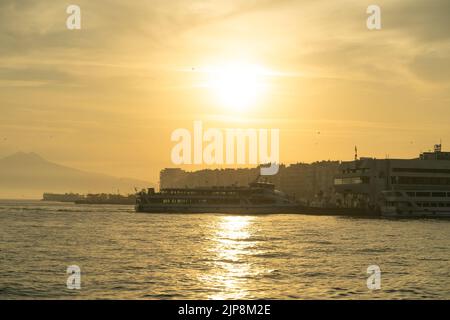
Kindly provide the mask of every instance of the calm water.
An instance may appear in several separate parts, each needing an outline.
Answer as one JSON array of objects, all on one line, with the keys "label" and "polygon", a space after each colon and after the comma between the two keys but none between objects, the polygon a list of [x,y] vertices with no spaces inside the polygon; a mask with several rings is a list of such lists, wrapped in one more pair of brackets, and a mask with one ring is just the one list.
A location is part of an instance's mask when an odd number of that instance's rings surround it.
[{"label": "calm water", "polygon": [[[429,298],[450,299],[450,221],[365,219],[292,215],[247,216],[209,215],[170,215],[135,214],[131,206],[91,206],[51,203],[1,201],[0,206],[0,298],[49,298],[190,299],[242,298],[247,299],[316,299]],[[382,272],[381,290],[369,291],[366,285],[366,268],[374,264],[379,265]],[[81,269],[81,290],[72,291],[66,288],[66,267],[77,264]]]}]

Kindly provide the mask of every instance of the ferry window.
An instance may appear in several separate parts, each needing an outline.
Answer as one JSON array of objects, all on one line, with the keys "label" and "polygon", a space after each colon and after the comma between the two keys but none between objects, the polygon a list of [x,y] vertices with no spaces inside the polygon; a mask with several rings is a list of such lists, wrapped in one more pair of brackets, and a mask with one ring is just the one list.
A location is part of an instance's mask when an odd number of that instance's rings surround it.
[{"label": "ferry window", "polygon": [[446,197],[446,193],[444,192],[433,192],[432,195],[432,197]]},{"label": "ferry window", "polygon": [[418,197],[429,197],[430,195],[430,193],[428,192],[417,192],[416,195]]},{"label": "ferry window", "polygon": [[403,184],[411,184],[411,178],[409,177],[404,177],[400,176],[399,178],[398,176],[398,183]]},{"label": "ferry window", "polygon": [[348,184],[354,184],[369,183],[369,177],[350,177],[348,178],[338,178],[334,179],[334,183],[335,185]]},{"label": "ferry window", "polygon": [[401,176],[396,179],[396,177],[391,177],[392,183],[394,184],[398,182],[398,183],[403,184],[412,184],[433,185],[450,185],[450,178],[427,177],[405,177]]},{"label": "ferry window", "polygon": [[415,192],[407,192],[407,195],[411,197],[415,197]]},{"label": "ferry window", "polygon": [[395,172],[405,172],[424,173],[450,173],[450,169],[433,169],[415,168],[393,168],[392,171]]},{"label": "ferry window", "polygon": [[369,184],[370,182],[370,177],[361,177],[361,182],[365,184]]}]

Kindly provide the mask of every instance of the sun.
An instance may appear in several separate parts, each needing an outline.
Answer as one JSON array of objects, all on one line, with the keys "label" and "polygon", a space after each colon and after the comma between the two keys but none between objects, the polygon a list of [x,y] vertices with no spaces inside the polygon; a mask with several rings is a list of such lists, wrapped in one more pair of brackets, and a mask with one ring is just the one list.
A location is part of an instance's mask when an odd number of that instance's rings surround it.
[{"label": "sun", "polygon": [[225,108],[235,111],[245,111],[256,105],[256,104],[261,98],[266,89],[264,81],[264,69],[256,65],[244,64],[229,64],[219,67],[211,68],[208,73],[209,75],[208,86],[212,91],[219,104]]}]

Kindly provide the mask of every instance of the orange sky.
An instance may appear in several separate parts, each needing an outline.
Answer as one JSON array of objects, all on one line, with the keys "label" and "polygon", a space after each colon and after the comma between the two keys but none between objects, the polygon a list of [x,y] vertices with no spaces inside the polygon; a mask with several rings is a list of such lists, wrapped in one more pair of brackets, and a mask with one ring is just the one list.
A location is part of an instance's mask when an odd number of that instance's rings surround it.
[{"label": "orange sky", "polygon": [[[429,148],[441,138],[445,149],[450,140],[450,28],[448,16],[450,5],[449,1],[419,1],[415,0],[377,1],[382,11],[382,30],[370,32],[366,27],[368,1],[233,0],[223,1],[156,0],[152,1],[98,1],[76,0],[82,11],[82,30],[66,30],[66,1],[21,1],[1,0],[0,7],[0,157],[18,151],[35,151],[50,160],[82,169],[155,181],[160,168],[171,166],[170,153],[174,143],[170,141],[170,133],[179,127],[192,128],[193,120],[202,120],[206,127],[232,128],[280,128],[280,159],[286,163],[327,159],[351,160],[355,144],[361,155],[381,157],[413,157]],[[227,81],[219,77],[229,65],[257,68],[255,79],[262,87],[246,106],[230,106],[233,102],[223,98],[223,93],[235,92],[241,73],[227,75]]]}]

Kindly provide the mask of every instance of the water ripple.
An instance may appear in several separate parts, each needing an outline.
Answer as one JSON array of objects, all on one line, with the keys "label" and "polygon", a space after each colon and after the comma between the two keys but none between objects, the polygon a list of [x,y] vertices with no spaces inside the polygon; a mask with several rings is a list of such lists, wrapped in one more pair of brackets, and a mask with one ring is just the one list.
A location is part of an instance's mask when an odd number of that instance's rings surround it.
[{"label": "water ripple", "polygon": [[[240,216],[206,214],[181,215],[147,214],[135,214],[132,206],[95,206],[54,203],[1,201],[0,206],[0,298],[11,299],[238,299],[450,299],[450,271],[448,267],[450,240],[450,221],[339,218],[335,217],[291,215]],[[366,288],[367,267],[373,264],[379,265],[382,272],[382,288],[372,292]],[[81,290],[73,291],[66,288],[66,268],[70,265],[80,265],[82,275]]]}]

